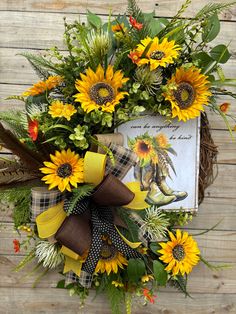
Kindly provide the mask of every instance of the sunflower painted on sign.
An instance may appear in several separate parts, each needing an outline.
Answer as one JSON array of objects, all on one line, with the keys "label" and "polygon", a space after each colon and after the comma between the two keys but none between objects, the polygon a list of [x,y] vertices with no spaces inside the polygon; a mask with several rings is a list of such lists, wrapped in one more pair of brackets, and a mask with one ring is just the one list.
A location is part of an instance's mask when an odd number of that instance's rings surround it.
[{"label": "sunflower painted on sign", "polygon": [[80,74],[82,80],[76,80],[75,87],[80,92],[74,95],[76,102],[80,102],[83,110],[87,113],[97,109],[101,109],[102,111],[111,113],[115,111],[115,106],[129,93],[125,92],[121,92],[120,90],[123,86],[130,78],[124,78],[123,74],[120,70],[115,72],[113,70],[113,66],[109,65],[105,73],[101,65],[97,67],[96,73],[90,68],[86,70],[86,74]]},{"label": "sunflower painted on sign", "polygon": [[156,163],[157,163],[157,155],[154,147],[153,138],[148,135],[148,133],[145,133],[144,135],[138,136],[134,139],[128,139],[128,144],[130,148],[134,151],[139,159],[140,163],[140,166],[143,167],[149,163],[151,162]]},{"label": "sunflower painted on sign", "polygon": [[185,273],[188,274],[191,272],[193,267],[198,263],[200,259],[199,254],[200,256],[200,251],[198,247],[197,242],[186,232],[181,232],[178,228],[175,235],[171,232],[169,232],[170,241],[166,243],[162,242],[158,244],[163,248],[157,252],[163,255],[159,259],[165,263],[169,265],[164,269],[175,275],[181,274],[183,276]]},{"label": "sunflower painted on sign", "polygon": [[43,174],[47,174],[41,179],[47,184],[49,184],[49,190],[50,190],[56,187],[62,192],[66,190],[71,192],[71,186],[77,188],[77,183],[83,183],[83,166],[84,160],[77,154],[76,154],[69,149],[66,151],[64,150],[60,152],[56,151],[55,155],[50,155],[52,162],[44,162],[45,167],[40,168],[40,170]]},{"label": "sunflower painted on sign", "polygon": [[157,68],[158,67],[167,67],[169,63],[170,64],[174,63],[175,59],[177,59],[179,55],[179,50],[181,50],[180,46],[176,45],[174,40],[170,41],[169,42],[167,38],[165,38],[160,42],[159,38],[157,37],[153,38],[147,37],[145,39],[141,40],[141,42],[137,47],[135,51],[137,52],[140,58],[137,63],[138,67],[143,65],[148,64],[150,65],[150,69],[151,71]]},{"label": "sunflower painted on sign", "polygon": [[210,82],[207,80],[207,76],[201,74],[201,70],[193,66],[187,70],[183,67],[177,69],[175,74],[173,74],[171,78],[167,83],[167,91],[163,95],[166,100],[170,101],[172,109],[172,118],[176,117],[180,120],[186,121],[200,116],[201,111],[205,111],[204,110],[203,106],[209,104],[209,98],[211,94],[209,87]]},{"label": "sunflower painted on sign", "polygon": [[95,270],[95,274],[98,273],[105,273],[105,271],[108,275],[111,273],[117,273],[119,268],[124,269],[124,266],[128,266],[128,262],[121,252],[120,253],[117,249],[111,242],[108,238],[107,240],[103,241],[103,242],[100,253],[100,257]]}]

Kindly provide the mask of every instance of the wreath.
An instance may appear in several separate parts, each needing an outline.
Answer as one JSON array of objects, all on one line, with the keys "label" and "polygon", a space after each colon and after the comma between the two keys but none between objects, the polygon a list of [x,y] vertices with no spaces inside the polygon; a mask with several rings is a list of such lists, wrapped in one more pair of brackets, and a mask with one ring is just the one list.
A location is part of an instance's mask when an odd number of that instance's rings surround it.
[{"label": "wreath", "polygon": [[[165,210],[166,205],[186,199],[189,193],[171,189],[167,182],[170,172],[175,170],[172,158],[176,153],[169,138],[162,133],[152,136],[147,132],[128,139],[127,146],[123,145],[123,136],[117,130],[131,121],[149,116],[161,118],[166,123],[188,123],[194,119],[200,120],[199,203],[203,201],[205,188],[212,183],[215,176],[213,165],[216,161],[217,149],[211,137],[207,116],[204,111],[206,106],[215,114],[221,115],[230,129],[228,119],[235,118],[226,113],[230,104],[216,105],[218,95],[236,96],[226,87],[235,85],[235,80],[225,78],[221,65],[226,63],[231,56],[226,45],[220,44],[210,49],[208,44],[219,34],[219,22],[217,14],[234,3],[209,4],[204,7],[191,19],[180,18],[191,2],[187,0],[172,19],[158,18],[152,13],[143,13],[133,0],[128,0],[127,12],[123,16],[111,17],[105,23],[96,15],[88,11],[86,24],[76,21],[71,24],[64,22],[65,28],[64,39],[68,53],[63,53],[54,47],[42,54],[23,53],[41,79],[21,95],[7,97],[24,102],[24,110],[0,112],[0,143],[13,153],[12,158],[1,159],[0,186],[1,199],[14,204],[13,215],[15,228],[23,238],[13,240],[15,253],[27,247],[27,254],[16,268],[16,272],[32,261],[37,261],[37,268],[43,269],[40,277],[53,269],[65,276],[56,287],[69,289],[70,295],[78,295],[83,303],[91,288],[108,294],[113,313],[121,312],[121,303],[125,302],[127,313],[131,313],[132,299],[138,297],[145,303],[154,303],[156,290],[161,286],[172,285],[188,296],[187,279],[193,268],[200,262],[208,263],[201,254],[196,239],[182,228],[194,215],[190,209]],[[132,168],[136,182],[123,183],[123,179]]]}]

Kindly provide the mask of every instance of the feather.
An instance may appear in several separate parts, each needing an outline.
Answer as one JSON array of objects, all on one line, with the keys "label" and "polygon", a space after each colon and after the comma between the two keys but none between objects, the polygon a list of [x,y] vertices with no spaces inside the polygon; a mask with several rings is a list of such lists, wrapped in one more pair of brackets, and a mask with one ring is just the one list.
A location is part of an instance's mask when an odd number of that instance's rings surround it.
[{"label": "feather", "polygon": [[0,123],[0,142],[2,142],[4,147],[8,149],[14,154],[19,157],[22,163],[29,169],[37,169],[41,166],[43,161],[41,155],[36,152],[33,151],[28,148],[17,139],[10,130],[5,129],[1,122]]},{"label": "feather", "polygon": [[162,154],[164,155],[166,160],[172,169],[175,175],[176,175],[176,173],[173,162],[172,161],[167,152],[163,150]]},{"label": "feather", "polygon": [[36,179],[40,179],[41,175],[39,171],[34,171],[26,168],[21,164],[18,162],[14,160],[1,160],[0,163],[0,188],[8,188],[12,187],[16,185],[28,184]]}]

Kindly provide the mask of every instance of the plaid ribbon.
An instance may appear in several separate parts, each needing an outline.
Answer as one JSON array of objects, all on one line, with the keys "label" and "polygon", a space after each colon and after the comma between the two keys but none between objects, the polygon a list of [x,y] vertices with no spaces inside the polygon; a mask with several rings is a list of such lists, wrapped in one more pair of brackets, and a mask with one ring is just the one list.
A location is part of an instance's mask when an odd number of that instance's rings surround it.
[{"label": "plaid ribbon", "polygon": [[42,187],[35,187],[37,188],[32,188],[31,193],[31,214],[32,212],[31,220],[34,222],[37,216],[49,208],[54,206],[61,202],[65,198],[65,194],[61,193],[61,192],[56,190],[50,191],[46,188]]},{"label": "plaid ribbon", "polygon": [[122,146],[110,143],[109,148],[113,154],[115,158],[115,164],[114,166],[109,158],[107,161],[105,172],[107,174],[111,173],[112,174],[121,180],[121,178],[122,180],[133,165],[134,167],[138,160],[138,158],[136,154],[130,150]]},{"label": "plaid ribbon", "polygon": [[71,271],[67,273],[66,274],[65,285],[67,286],[68,284],[75,283],[80,283],[80,285],[86,288],[90,288],[92,283],[92,278],[93,278],[91,274],[90,274],[85,271],[81,270],[80,276],[79,277],[74,273]]}]

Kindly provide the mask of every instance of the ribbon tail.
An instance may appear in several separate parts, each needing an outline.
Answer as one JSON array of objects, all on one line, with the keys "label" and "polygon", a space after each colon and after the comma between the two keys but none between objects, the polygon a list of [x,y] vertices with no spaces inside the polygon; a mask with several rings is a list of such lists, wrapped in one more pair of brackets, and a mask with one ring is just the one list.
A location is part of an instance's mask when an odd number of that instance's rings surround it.
[{"label": "ribbon tail", "polygon": [[116,226],[114,226],[119,235],[126,244],[133,249],[135,249],[139,247],[142,243],[143,242],[132,242],[130,241],[126,238],[125,237],[119,230]]},{"label": "ribbon tail", "polygon": [[83,263],[77,260],[74,260],[74,259],[67,256],[65,256],[65,263],[63,273],[68,273],[66,272],[72,271],[78,276],[80,276],[81,271],[82,267],[82,265]]}]

